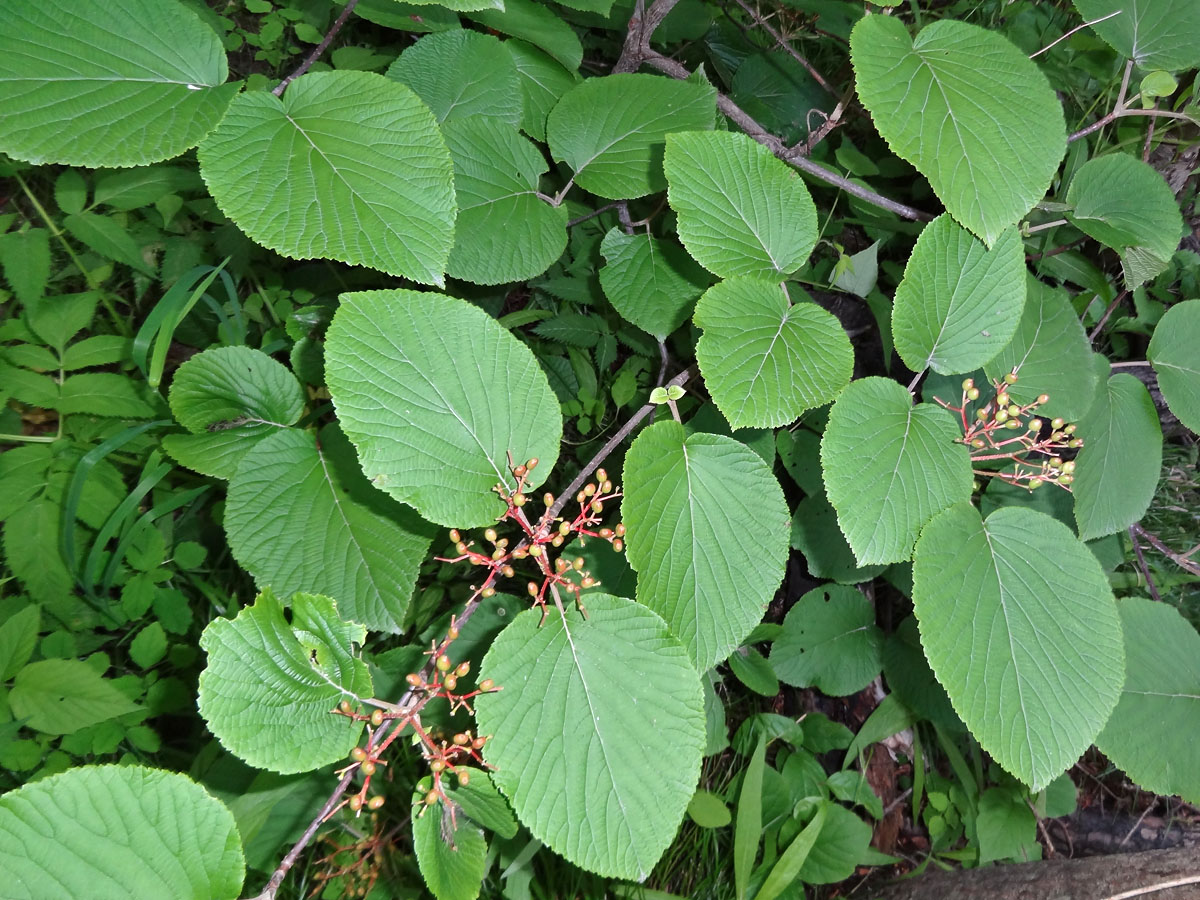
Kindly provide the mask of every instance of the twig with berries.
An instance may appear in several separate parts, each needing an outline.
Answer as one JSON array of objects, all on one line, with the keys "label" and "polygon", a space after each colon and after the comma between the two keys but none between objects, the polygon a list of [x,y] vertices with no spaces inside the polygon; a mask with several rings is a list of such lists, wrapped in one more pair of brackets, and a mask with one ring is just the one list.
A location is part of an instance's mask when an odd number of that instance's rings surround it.
[{"label": "twig with berries", "polygon": [[[981,398],[981,391],[970,378],[963,381],[961,399],[958,407],[937,397],[938,404],[958,415],[964,434],[960,442],[969,446],[972,464],[1011,459],[1015,467],[1012,471],[975,468],[974,473],[979,476],[996,478],[1033,490],[1048,482],[1069,491],[1073,481],[1075,464],[1073,460],[1064,460],[1061,454],[1082,448],[1084,440],[1075,436],[1076,425],[1058,417],[1048,422],[1034,414],[1035,410],[1050,401],[1049,395],[1043,393],[1030,403],[1020,404],[1011,399],[1009,388],[1019,380],[1015,369],[991,384],[992,397],[988,398],[969,415],[968,409]],[[1040,457],[1035,463],[1030,457]]]}]

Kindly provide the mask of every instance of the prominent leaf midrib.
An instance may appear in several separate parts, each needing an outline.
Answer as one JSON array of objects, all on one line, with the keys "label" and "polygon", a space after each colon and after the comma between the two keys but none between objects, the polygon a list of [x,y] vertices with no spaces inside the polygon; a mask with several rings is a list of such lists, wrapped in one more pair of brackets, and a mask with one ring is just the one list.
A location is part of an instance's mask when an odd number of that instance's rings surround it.
[{"label": "prominent leaf midrib", "polygon": [[723,187],[709,172],[707,167],[695,156],[688,154],[690,160],[698,171],[704,174],[708,181],[707,187],[722,196],[728,205],[728,208],[732,209],[758,243],[760,248],[766,255],[774,269],[782,275],[782,269],[756,227],[746,218],[740,198],[735,198],[725,191]]},{"label": "prominent leaf midrib", "polygon": [[66,83],[99,82],[112,85],[121,85],[135,83],[157,84],[196,87],[219,87],[221,83],[211,84],[206,82],[188,81],[176,81],[172,79],[120,77],[98,77],[88,76],[66,77],[27,77],[18,76],[10,78],[0,77],[0,83],[9,84],[28,82],[36,84],[61,82]]},{"label": "prominent leaf midrib", "polygon": [[324,484],[328,489],[334,505],[341,519],[347,535],[361,562],[361,570],[365,574],[373,594],[385,606],[383,591],[376,582],[372,567],[369,565],[365,551],[359,542],[357,534],[348,517],[334,484],[322,449],[317,445],[316,450],[317,458],[321,467]]},{"label": "prominent leaf midrib", "polygon": [[681,106],[679,110],[671,109],[659,114],[657,117],[614,137],[608,144],[601,147],[591,156],[582,162],[583,163],[574,169],[577,176],[581,173],[598,158],[622,141],[634,135],[641,135],[649,133],[651,126],[664,119],[669,119],[685,107]]},{"label": "prominent leaf midrib", "polygon": [[[761,356],[758,368],[750,380],[751,387],[757,384],[767,360],[770,356],[775,344],[779,339],[788,321],[787,314],[790,310],[790,307],[784,314],[780,321],[777,329],[775,333],[771,338],[766,350]],[[752,398],[749,389],[738,413],[744,413],[746,408],[750,403]]]},{"label": "prominent leaf midrib", "polygon": [[[900,450],[897,455],[897,463],[892,468],[887,488],[884,493],[883,497],[889,499],[903,460],[913,420],[913,412],[911,408],[906,414],[905,428],[901,438]],[[867,546],[873,546],[880,529],[883,525],[882,520],[877,518]]]}]

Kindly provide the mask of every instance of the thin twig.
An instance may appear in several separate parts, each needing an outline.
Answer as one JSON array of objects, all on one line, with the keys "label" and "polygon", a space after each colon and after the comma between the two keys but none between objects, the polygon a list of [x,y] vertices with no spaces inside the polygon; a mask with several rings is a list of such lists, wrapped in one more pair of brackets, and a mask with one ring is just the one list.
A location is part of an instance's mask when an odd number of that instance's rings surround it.
[{"label": "thin twig", "polygon": [[621,201],[613,201],[576,218],[568,221],[566,227],[570,228],[589,220],[617,206]]},{"label": "thin twig", "polygon": [[771,25],[755,10],[744,0],[734,0],[752,18],[756,25],[768,33],[775,41],[777,45],[803,66],[812,77],[825,91],[834,96],[838,96],[837,92],[833,89],[816,68],[802,55],[792,47],[783,34]]},{"label": "thin twig", "polygon": [[1057,852],[1046,826],[1044,817],[1038,814],[1035,805],[1028,799],[1025,800],[1026,804],[1034,815],[1039,830],[1045,842],[1048,858],[1055,857]]},{"label": "thin twig", "polygon": [[1177,553],[1170,548],[1156,535],[1144,529],[1138,522],[1130,527],[1131,532],[1142,538],[1164,556],[1189,573],[1200,577],[1200,564],[1190,558],[1191,554],[1196,552],[1196,547],[1184,554]]},{"label": "thin twig", "polygon": [[1149,361],[1139,360],[1133,361],[1126,361],[1110,362],[1110,368],[1134,368],[1151,367],[1152,365]]},{"label": "thin twig", "polygon": [[305,73],[318,60],[341,29],[360,0],[348,0],[345,7],[322,40],[306,58],[298,68],[285,78],[281,82],[272,92],[276,97],[281,96],[287,86],[294,80]]},{"label": "thin twig", "polygon": [[649,9],[645,8],[644,0],[637,0],[633,13],[629,21],[621,55],[612,69],[612,73],[626,73],[636,71],[650,49],[649,45],[652,34],[680,0],[654,0]]},{"label": "thin twig", "polygon": [[1176,887],[1180,887],[1195,884],[1200,884],[1200,875],[1194,875],[1132,889],[1121,893],[1102,898],[1102,900],[1127,900]]},{"label": "thin twig", "polygon": [[1069,38],[1080,30],[1103,22],[1120,14],[1123,10],[1117,10],[1104,16],[1094,20],[1083,23],[1067,32],[1041,49],[1029,55],[1029,59],[1033,59],[1052,48],[1059,43]]},{"label": "thin twig", "polygon": [[1129,527],[1129,533],[1137,562],[1146,580],[1147,586],[1153,600],[1157,602],[1161,602],[1161,597],[1154,582],[1149,568],[1143,554],[1137,538],[1136,525]]},{"label": "thin twig", "polygon": [[1069,143],[1087,136],[1105,127],[1120,118],[1126,117],[1143,116],[1152,118],[1170,118],[1196,123],[1198,119],[1188,114],[1170,110],[1150,109],[1137,109],[1128,107],[1126,96],[1133,63],[1131,60],[1127,65],[1123,78],[1120,92],[1113,110],[1094,123],[1068,136]]},{"label": "thin twig", "polygon": [[1119,303],[1129,294],[1128,290],[1121,290],[1109,304],[1089,336],[1089,342],[1094,343],[1096,339],[1101,333],[1103,328]]},{"label": "thin twig", "polygon": [[1144,811],[1134,824],[1129,830],[1124,838],[1117,847],[1124,847],[1129,840],[1130,840],[1134,833],[1142,823],[1153,807],[1151,804]]},{"label": "thin twig", "polygon": [[[550,517],[554,518],[559,514],[568,501],[576,495],[588,478],[637,426],[643,419],[654,411],[656,404],[647,403],[635,413],[584,467],[568,487],[561,492],[549,511]],[[690,367],[669,381],[666,386],[684,386],[696,373],[694,367]]]}]

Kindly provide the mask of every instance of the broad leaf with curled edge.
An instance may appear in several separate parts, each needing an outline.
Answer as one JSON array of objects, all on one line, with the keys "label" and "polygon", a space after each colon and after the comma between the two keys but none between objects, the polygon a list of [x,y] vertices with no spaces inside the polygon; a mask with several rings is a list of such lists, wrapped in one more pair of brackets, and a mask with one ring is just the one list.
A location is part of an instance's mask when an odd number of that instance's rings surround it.
[{"label": "broad leaf with curled edge", "polygon": [[772,152],[746,135],[726,132],[691,132],[671,135],[667,140],[664,167],[669,185],[669,203],[678,215],[677,229],[682,243],[695,260],[719,277],[747,276],[778,280],[805,265],[818,237],[815,206],[808,190],[795,171],[773,156]]},{"label": "broad leaf with curled edge", "polygon": [[1200,346],[1200,300],[1189,300],[1170,307],[1156,327],[1147,352],[1147,358],[1154,367],[1163,396],[1172,413],[1194,433],[1200,434],[1200,356],[1195,349]]},{"label": "broad leaf with curled edge", "polygon": [[926,176],[951,215],[990,246],[1044,197],[1066,149],[1066,130],[1061,104],[1039,67],[1002,35],[973,24],[949,20],[933,22],[912,39],[904,22],[890,16],[868,15],[857,21],[851,36],[851,54],[859,96],[889,146]]},{"label": "broad leaf with curled edge", "polygon": [[914,556],[913,599],[926,657],[957,712],[984,749],[1006,770],[1038,791],[1073,764],[1098,735],[1118,701],[1124,676],[1122,629],[1107,577],[1092,552],[1062,523],[1040,512],[1006,506],[985,519],[966,501],[942,512],[924,528]]},{"label": "broad leaf with curled edge", "polygon": [[552,157],[567,164],[575,174],[573,179],[580,187],[608,200],[633,199],[663,190],[666,186],[662,170],[663,143],[669,133],[712,128],[716,117],[715,92],[711,86],[644,73],[621,73],[602,77],[589,78],[567,91],[547,116],[547,140]]},{"label": "broad leaf with curled edge", "polygon": [[326,375],[342,429],[355,445],[363,471],[377,487],[417,509],[423,517],[451,528],[491,525],[505,508],[492,489],[499,483],[516,488],[507,464],[510,453],[514,465],[536,456],[541,464],[531,472],[526,487],[538,487],[557,460],[562,425],[560,408],[546,377],[530,350],[476,305],[442,295],[399,290],[346,293],[326,335]]},{"label": "broad leaf with curled edge", "polygon": [[[412,827],[413,847],[421,874],[427,888],[439,900],[474,900],[478,897],[486,870],[485,866],[488,848],[484,833],[476,823],[465,817],[460,808],[453,821],[444,802],[427,807],[422,801],[431,787],[431,779],[427,777],[419,781],[412,802]],[[478,777],[484,773],[473,773]]]},{"label": "broad leaf with curled edge", "polygon": [[660,240],[649,234],[626,234],[616,225],[605,235],[600,248],[606,263],[597,273],[606,297],[622,317],[662,341],[686,321],[696,301],[712,278],[674,242]]},{"label": "broad leaf with curled edge", "polygon": [[971,373],[997,355],[1011,341],[1020,321],[1026,297],[1026,274],[1022,244],[1015,228],[1005,229],[990,249],[945,214],[924,227],[905,268],[905,276],[896,290],[892,314],[892,326],[896,350],[909,368],[918,373],[927,367],[941,374]]},{"label": "broad leaf with curled edge", "polygon": [[561,254],[567,243],[567,206],[553,206],[539,195],[539,179],[549,168],[542,154],[515,127],[494,119],[481,117],[447,122],[442,129],[454,162],[456,195],[459,207],[454,244],[446,269],[451,276],[481,284],[497,284],[520,281],[542,274]]},{"label": "broad leaf with curled edge", "polygon": [[663,617],[684,644],[697,669],[703,672],[727,657],[760,621],[784,574],[790,534],[789,513],[778,481],[761,457],[741,442],[721,435],[698,433],[687,436],[682,425],[666,420],[646,428],[633,443],[625,458],[623,513],[629,562],[638,573],[636,599]]},{"label": "broad leaf with curled edge", "polygon": [[331,598],[297,593],[290,600],[291,619],[285,618],[283,604],[267,589],[233,619],[217,618],[207,626],[199,643],[209,656],[199,682],[199,710],[212,732],[225,748],[251,766],[285,774],[309,771],[343,758],[357,743],[363,724],[331,713],[342,700],[357,702],[372,695],[372,682],[366,665],[358,656],[354,646],[365,639],[364,627],[341,620]]},{"label": "broad leaf with curled edge", "polygon": [[201,173],[218,207],[257,243],[295,259],[330,258],[441,286],[453,239],[455,207],[451,158],[431,112],[408,87],[373,73],[346,70],[305,74],[291,83],[281,99],[266,92],[250,92],[236,97],[218,128],[205,140],[198,151]]},{"label": "broad leaf with curled edge", "polygon": [[972,471],[967,447],[955,441],[963,437],[950,412],[928,403],[913,405],[911,396],[901,385],[887,379],[872,377],[853,381],[833,405],[821,446],[822,467],[828,499],[837,512],[838,522],[860,565],[897,562],[909,559],[920,530],[935,514],[957,502],[971,497]]},{"label": "broad leaf with curled edge", "polygon": [[734,429],[745,427],[776,427],[791,423],[805,411],[830,402],[850,381],[853,368],[853,348],[838,319],[811,301],[802,289],[755,278],[731,278],[714,285],[699,299],[693,319],[704,332],[695,349],[700,368],[714,402]]},{"label": "broad leaf with curled edge", "polygon": [[183,3],[153,0],[5,0],[0,11],[0,152],[32,163],[56,163],[94,167],[141,166],[172,158],[194,146],[216,127],[241,84],[225,83],[229,68],[219,36]]},{"label": "broad leaf with curled edge", "polygon": [[1095,745],[1143,789],[1167,795],[1178,794],[1188,803],[1200,802],[1200,743],[1195,738],[1200,725],[1200,634],[1170,603],[1155,603],[1137,596],[1117,601],[1124,632],[1126,655],[1126,677],[1118,705],[1097,739]]},{"label": "broad leaf with curled edge", "polygon": [[457,120],[493,118],[515,127],[520,125],[522,109],[517,72],[512,55],[496,37],[467,29],[456,28],[424,36],[404,51],[387,70],[386,76],[410,87],[433,112],[439,124]]},{"label": "broad leaf with curled edge", "polygon": [[401,631],[420,567],[426,557],[435,530],[409,509],[372,487],[360,471],[352,446],[333,423],[318,434],[287,428],[265,438],[244,454],[230,483],[223,522],[233,556],[252,575],[260,588],[270,587],[284,597],[298,591],[327,595],[337,602],[341,615],[373,630],[394,633]]},{"label": "broad leaf with curled edge", "polygon": [[1082,19],[1090,24],[1090,28],[1122,55],[1134,61],[1142,71],[1163,70],[1175,72],[1196,67],[1200,62],[1200,7],[1192,0],[1072,0]]},{"label": "broad leaf with curled edge", "polygon": [[478,732],[493,735],[483,749],[496,783],[535,838],[580,867],[606,876],[637,880],[647,877],[672,839],[696,787],[706,736],[701,682],[683,647],[654,612],[633,601],[593,592],[586,595],[587,620],[569,604],[564,613],[551,606],[543,625],[539,609],[525,610],[497,637],[479,670],[503,689],[476,699]]},{"label": "broad leaf with curled edge", "polygon": [[245,861],[236,823],[229,809],[186,775],[134,765],[81,766],[25,785],[0,797],[0,871],[4,871],[3,893],[8,900],[49,900],[53,898],[86,898],[92,900],[233,900],[239,896],[245,874]]}]

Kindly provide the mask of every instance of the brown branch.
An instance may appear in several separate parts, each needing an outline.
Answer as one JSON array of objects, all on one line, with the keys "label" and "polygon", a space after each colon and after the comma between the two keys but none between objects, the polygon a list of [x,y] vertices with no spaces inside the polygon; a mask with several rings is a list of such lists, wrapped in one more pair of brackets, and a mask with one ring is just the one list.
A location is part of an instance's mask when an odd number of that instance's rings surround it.
[{"label": "brown branch", "polygon": [[1136,525],[1129,528],[1129,532],[1133,548],[1138,565],[1142,572],[1152,599],[1157,602],[1161,602],[1161,597],[1153,580],[1152,575],[1142,552],[1141,547],[1138,541],[1138,533],[1135,531]]},{"label": "brown branch", "polygon": [[760,27],[769,34],[779,47],[789,54],[792,58],[802,65],[805,69],[823,89],[834,97],[838,96],[837,92],[832,88],[819,72],[806,58],[793,48],[781,32],[768,23],[765,19],[744,0],[734,0],[751,18],[756,26]]},{"label": "brown branch", "polygon": [[1119,303],[1129,294],[1128,290],[1121,290],[1110,303],[1089,336],[1089,342],[1094,343],[1096,339],[1101,333],[1103,328]]},{"label": "brown branch", "polygon": [[680,0],[654,0],[649,9],[645,9],[645,0],[636,0],[634,11],[630,19],[620,57],[612,69],[612,73],[626,73],[636,71],[645,57],[650,51],[650,40],[653,33]]},{"label": "brown branch", "polygon": [[294,80],[307,72],[310,67],[318,60],[344,25],[353,11],[359,0],[348,0],[345,7],[323,39],[305,59],[298,68],[282,80],[280,84],[271,93],[277,97],[281,96],[287,86]]},{"label": "brown branch", "polygon": [[1170,560],[1182,569],[1193,575],[1200,576],[1200,563],[1191,558],[1191,554],[1196,552],[1200,545],[1185,553],[1181,554],[1171,549],[1156,535],[1144,529],[1138,522],[1130,527],[1131,536],[1135,535],[1143,539],[1165,557]]}]

